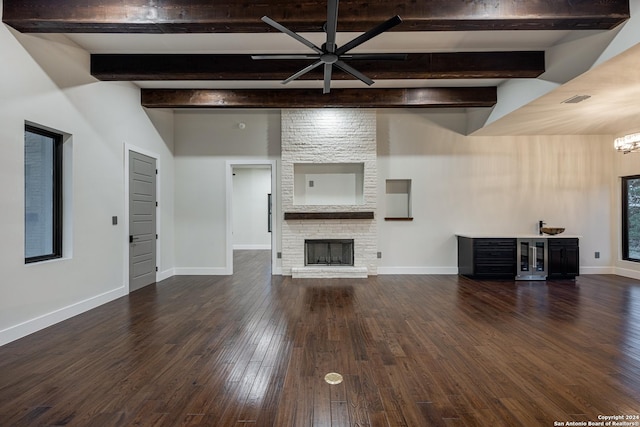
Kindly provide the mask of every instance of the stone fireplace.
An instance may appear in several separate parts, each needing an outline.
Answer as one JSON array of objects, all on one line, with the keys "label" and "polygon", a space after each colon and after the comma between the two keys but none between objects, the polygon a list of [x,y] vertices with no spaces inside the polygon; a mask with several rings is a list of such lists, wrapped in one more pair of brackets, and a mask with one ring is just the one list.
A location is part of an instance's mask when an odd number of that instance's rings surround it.
[{"label": "stone fireplace", "polygon": [[[282,231],[282,260],[283,274],[296,278],[315,277],[327,277],[360,278],[377,274],[377,238],[376,209],[377,184],[376,131],[376,110],[337,109],[301,110],[282,110],[282,154],[281,177],[282,205],[284,216]],[[327,262],[309,263],[307,241],[352,242],[349,249],[352,254],[349,265]]]}]

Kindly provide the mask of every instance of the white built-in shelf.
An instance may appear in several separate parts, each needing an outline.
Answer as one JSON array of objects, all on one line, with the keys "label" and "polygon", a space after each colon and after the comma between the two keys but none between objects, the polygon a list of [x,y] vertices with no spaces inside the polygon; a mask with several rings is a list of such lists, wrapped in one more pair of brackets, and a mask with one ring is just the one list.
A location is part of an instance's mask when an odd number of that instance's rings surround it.
[{"label": "white built-in shelf", "polygon": [[387,179],[385,189],[385,201],[386,211],[385,220],[392,221],[396,221],[401,220],[410,221],[412,220],[411,203],[411,179]]}]

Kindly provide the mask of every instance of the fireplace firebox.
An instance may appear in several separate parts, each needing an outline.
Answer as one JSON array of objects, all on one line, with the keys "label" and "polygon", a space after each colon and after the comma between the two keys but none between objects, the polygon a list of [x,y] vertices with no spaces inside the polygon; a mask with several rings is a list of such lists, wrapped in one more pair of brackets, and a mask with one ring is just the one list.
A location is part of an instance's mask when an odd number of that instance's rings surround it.
[{"label": "fireplace firebox", "polygon": [[315,239],[313,240],[305,240],[305,265],[322,266],[339,266],[354,266],[354,239]]}]

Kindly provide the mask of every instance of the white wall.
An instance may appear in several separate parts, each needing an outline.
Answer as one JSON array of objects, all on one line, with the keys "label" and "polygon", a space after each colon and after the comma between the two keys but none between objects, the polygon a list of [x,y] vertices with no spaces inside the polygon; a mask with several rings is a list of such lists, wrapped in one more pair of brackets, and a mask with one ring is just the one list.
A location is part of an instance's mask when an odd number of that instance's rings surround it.
[{"label": "white wall", "polygon": [[[175,159],[176,177],[175,188],[176,274],[226,274],[229,263],[227,259],[226,216],[226,160],[233,160],[239,162],[257,160],[277,160],[280,156],[280,111],[245,110],[225,111],[190,111],[175,112]],[[275,250],[280,251],[278,241]],[[241,129],[240,123],[244,123],[245,127]]]},{"label": "white wall", "polygon": [[[140,105],[138,88],[129,83],[100,83],[89,75],[89,55],[64,37],[22,35],[2,25],[0,29],[0,50],[3,56],[0,71],[0,140],[3,146],[0,161],[0,216],[0,269],[4,278],[0,281],[0,345],[127,293],[124,272],[126,237],[124,205],[124,143],[129,143],[158,154],[162,168],[160,177],[161,185],[161,270],[171,270],[173,266],[173,169],[172,153],[173,121],[172,113],[159,111],[147,114]],[[25,120],[71,134],[72,173],[66,198],[70,209],[65,214],[72,219],[70,236],[72,247],[71,258],[30,265],[24,265],[24,186],[23,153]],[[111,216],[118,216],[119,224],[114,227],[111,222]]]},{"label": "white wall", "polygon": [[268,194],[272,193],[271,184],[271,168],[243,167],[233,167],[233,241],[234,249],[271,249],[271,234],[268,230]]},{"label": "white wall", "polygon": [[[382,253],[379,273],[455,273],[457,264],[456,233],[467,232],[494,233],[500,235],[512,233],[535,233],[538,219],[545,220],[549,226],[566,226],[565,233],[580,235],[580,261],[583,272],[609,272],[615,258],[612,234],[613,212],[609,201],[612,193],[613,153],[610,136],[493,137],[466,137],[443,128],[430,121],[428,112],[415,110],[387,110],[378,113],[378,146],[379,212],[386,212],[384,192],[386,179],[412,179],[412,222],[380,221],[378,248]],[[595,250],[601,253],[601,259],[594,259]]]},{"label": "white wall", "polygon": [[[454,235],[460,232],[535,233],[537,220],[544,219],[549,225],[566,226],[566,233],[581,235],[581,265],[583,273],[612,272],[616,261],[617,241],[616,206],[612,200],[618,192],[614,177],[617,154],[611,149],[611,136],[466,137],[436,124],[428,110],[380,110],[377,115],[378,171],[378,217],[387,211],[384,196],[386,179],[412,179],[412,222],[378,221],[379,273],[455,273],[457,269],[457,247]],[[225,248],[224,165],[226,159],[259,158],[278,158],[280,141],[279,112],[261,111],[219,112],[181,112],[176,114],[176,265],[180,267],[202,267],[211,272],[222,271],[225,265]],[[245,130],[239,129],[236,124],[241,121],[248,124]],[[457,120],[464,120],[466,115],[461,111]],[[602,255],[598,260],[593,256],[596,250]]]}]

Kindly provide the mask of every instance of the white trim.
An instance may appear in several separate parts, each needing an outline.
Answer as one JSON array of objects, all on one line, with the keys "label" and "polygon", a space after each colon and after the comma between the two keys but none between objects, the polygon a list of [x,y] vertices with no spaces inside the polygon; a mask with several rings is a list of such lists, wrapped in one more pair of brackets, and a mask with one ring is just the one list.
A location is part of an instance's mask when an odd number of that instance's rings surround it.
[{"label": "white trim", "polygon": [[590,267],[582,267],[581,265],[580,270],[580,274],[582,275],[605,274],[617,274],[616,272],[616,268],[611,266],[607,266],[597,267],[598,266]]},{"label": "white trim", "polygon": [[175,276],[190,275],[229,275],[226,267],[211,268],[209,267],[181,267],[173,269]]},{"label": "white trim", "polygon": [[458,267],[378,267],[377,271],[379,275],[458,275]]},{"label": "white trim", "polygon": [[[123,267],[124,275],[123,282],[130,293],[129,272],[129,245],[128,241],[129,231],[129,153],[132,151],[155,159],[156,163],[156,169],[161,172],[160,157],[157,153],[124,142],[124,147],[124,234],[123,238],[124,246],[124,263]],[[156,233],[158,233],[158,238],[156,242],[156,267],[161,268],[161,246],[163,237],[162,233],[157,232],[161,229],[161,210],[156,208]],[[159,172],[156,178],[156,200],[160,206],[161,200],[161,176]],[[156,272],[156,282],[160,280],[158,272]]]},{"label": "white trim", "polygon": [[277,196],[277,177],[276,160],[254,159],[240,159],[238,160],[226,160],[226,261],[225,268],[228,275],[233,274],[233,223],[232,219],[233,193],[233,184],[232,179],[233,171],[233,167],[262,166],[270,166],[271,172],[272,215],[271,246],[272,257],[271,266],[272,274],[276,274],[277,252],[276,240],[278,227]]},{"label": "white trim", "polygon": [[156,275],[156,279],[158,282],[169,278],[174,276],[176,271],[172,268],[162,271],[158,272]]},{"label": "white trim", "polygon": [[0,346],[1,346],[58,323],[112,301],[123,296],[127,296],[127,288],[124,286],[115,289],[70,305],[10,327],[0,331]]},{"label": "white trim", "polygon": [[62,256],[66,259],[72,259],[74,250],[74,189],[74,164],[76,156],[74,147],[75,147],[73,135],[66,133],[63,137],[63,168],[62,186],[63,190],[62,205],[63,236],[62,237]]},{"label": "white trim", "polygon": [[614,274],[625,277],[640,280],[640,271],[635,270],[631,269],[618,267],[614,267]]}]

